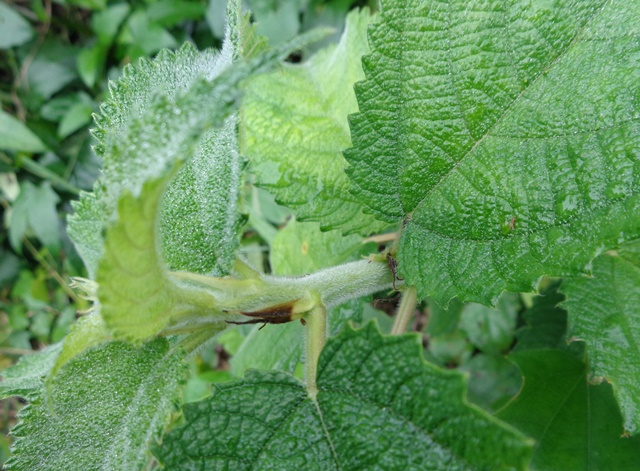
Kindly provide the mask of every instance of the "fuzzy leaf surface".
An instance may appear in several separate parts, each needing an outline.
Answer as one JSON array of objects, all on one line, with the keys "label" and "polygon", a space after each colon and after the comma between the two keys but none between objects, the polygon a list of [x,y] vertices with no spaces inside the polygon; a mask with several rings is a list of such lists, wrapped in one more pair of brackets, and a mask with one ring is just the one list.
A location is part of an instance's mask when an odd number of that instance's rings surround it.
[{"label": "fuzzy leaf surface", "polygon": [[346,152],[353,192],[378,218],[393,223],[408,219],[398,251],[400,271],[423,297],[434,296],[442,305],[452,298],[491,304],[502,291],[530,291],[542,275],[567,276],[583,273],[591,260],[602,251],[639,236],[640,182],[640,101],[640,46],[636,39],[640,31],[640,3],[597,0],[525,0],[493,2],[458,0],[452,2],[383,0],[381,19],[370,31],[371,53],[362,59],[367,80],[355,86],[360,112],[350,119],[354,146]]},{"label": "fuzzy leaf surface", "polygon": [[519,366],[524,377],[524,387],[515,400],[496,416],[520,429],[537,441],[532,461],[532,470],[560,469],[565,470],[635,470],[640,462],[640,437],[622,438],[623,426],[622,417],[613,396],[611,386],[605,383],[594,385],[587,383],[587,366],[574,355],[566,351],[538,349],[513,354],[509,358]]},{"label": "fuzzy leaf surface", "polygon": [[61,351],[62,344],[58,343],[32,354],[22,356],[17,364],[2,371],[0,375],[3,379],[0,383],[0,400],[13,396],[18,396],[30,400],[37,398],[40,394],[44,383],[44,379],[52,369]]},{"label": "fuzzy leaf surface", "polygon": [[384,337],[370,324],[358,332],[347,328],[340,336],[330,339],[320,357],[317,401],[311,400],[300,382],[288,375],[277,372],[251,372],[241,381],[219,385],[212,398],[185,407],[185,424],[165,437],[164,444],[153,453],[166,468],[174,470],[229,469],[239,470],[250,469],[360,470],[364,469],[397,470],[483,470],[524,469],[531,451],[529,442],[516,432],[464,401],[465,387],[461,375],[424,363],[416,336]]},{"label": "fuzzy leaf surface", "polygon": [[159,339],[138,348],[122,343],[110,343],[88,351],[70,361],[51,382],[46,398],[40,397],[20,412],[21,421],[12,431],[16,439],[13,456],[5,467],[13,471],[44,469],[50,471],[87,470],[140,470],[148,463],[149,457],[147,450],[151,443],[158,439],[179,399],[179,390],[186,374],[179,352],[172,351],[166,339]]},{"label": "fuzzy leaf surface", "polygon": [[351,12],[347,18],[345,31],[338,45],[322,50],[302,65],[285,64],[281,70],[250,80],[241,109],[241,140],[243,151],[252,161],[252,171],[258,175],[258,184],[274,194],[278,202],[293,209],[300,220],[318,221],[323,229],[340,228],[346,233],[357,232],[365,234],[378,231],[387,225],[361,212],[362,205],[348,192],[350,183],[343,169],[348,165],[340,152],[351,145],[347,115],[358,110],[352,84],[364,77],[359,58],[368,51],[366,32],[371,16],[368,9]]},{"label": "fuzzy leaf surface", "polygon": [[604,378],[611,383],[624,417],[625,430],[632,433],[640,432],[640,367],[637,360],[640,356],[640,244],[625,245],[617,254],[603,254],[594,261],[592,278],[565,278],[560,290],[567,295],[567,300],[563,305],[569,312],[569,337],[586,342],[589,361],[593,374]]},{"label": "fuzzy leaf surface", "polygon": [[[91,194],[84,193],[76,207],[76,213],[69,221],[69,232],[93,280],[103,251],[102,229],[112,224],[117,217],[119,197],[126,191],[135,197],[139,196],[145,183],[166,176],[178,163],[195,156],[195,160],[183,167],[185,173],[173,183],[163,206],[167,216],[159,229],[163,240],[162,255],[172,268],[216,272],[218,261],[202,244],[217,237],[226,241],[224,254],[216,256],[232,258],[235,245],[235,230],[237,226],[236,201],[239,172],[236,152],[226,156],[227,160],[209,168],[211,153],[219,144],[221,148],[216,153],[233,146],[229,133],[234,124],[225,122],[233,112],[241,95],[240,83],[253,73],[265,72],[290,51],[325,35],[321,30],[300,37],[277,50],[270,51],[249,61],[242,61],[223,67],[231,58],[231,47],[226,48],[219,56],[213,53],[198,53],[192,46],[186,45],[177,52],[163,51],[156,60],[149,63],[142,61],[140,67],[127,69],[121,82],[112,85],[112,99],[101,106],[101,114],[96,117],[96,152],[104,158],[104,169]],[[196,212],[191,192],[194,186],[214,202],[211,206],[222,212],[213,215],[209,209],[198,208]],[[182,214],[170,211],[174,205],[186,207]],[[180,242],[194,250],[177,248]],[[199,238],[203,231],[207,232],[204,242]],[[199,171],[204,168],[210,173],[202,176]],[[220,143],[215,137],[224,132]],[[173,234],[178,226],[181,234]],[[198,230],[184,230],[193,226]]]}]

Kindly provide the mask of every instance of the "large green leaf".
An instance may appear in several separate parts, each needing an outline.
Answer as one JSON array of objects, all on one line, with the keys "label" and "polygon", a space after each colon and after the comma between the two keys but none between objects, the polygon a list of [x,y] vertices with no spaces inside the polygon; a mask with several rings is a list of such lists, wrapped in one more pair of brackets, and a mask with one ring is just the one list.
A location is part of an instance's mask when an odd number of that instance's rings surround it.
[{"label": "large green leaf", "polygon": [[167,339],[158,339],[138,349],[124,343],[111,343],[88,351],[70,361],[52,381],[46,396],[35,400],[20,413],[21,421],[12,431],[16,439],[13,458],[5,464],[8,470],[36,470],[59,471],[80,470],[140,470],[149,462],[148,447],[158,438],[167,424],[179,398],[180,385],[184,382],[186,371],[181,361],[181,352],[170,349]]},{"label": "large green leaf", "polygon": [[532,470],[587,470],[600,471],[637,469],[640,463],[640,437],[628,438],[621,437],[623,430],[622,419],[608,384],[592,385],[587,382],[587,366],[572,354],[564,351],[539,349],[512,354],[510,358],[521,368],[524,378],[524,386],[517,398],[497,416],[512,424],[537,440],[532,462]]},{"label": "large green leaf", "polygon": [[23,123],[11,115],[1,110],[0,111],[0,149],[30,152],[32,153],[45,151],[47,149],[43,142]]},{"label": "large green leaf", "polygon": [[563,305],[569,312],[569,337],[586,341],[589,362],[594,374],[603,377],[612,384],[615,395],[619,402],[625,422],[625,429],[632,433],[640,432],[640,367],[638,363],[640,355],[640,243],[624,247],[617,253],[603,254],[594,261],[592,278],[567,278],[563,283],[561,289],[567,296],[567,300]]},{"label": "large green leaf", "polygon": [[640,3],[598,0],[435,1],[385,0],[380,21],[369,31],[372,53],[362,59],[367,80],[355,86],[360,110],[351,120],[353,147],[346,152],[353,193],[379,218],[394,224],[407,219],[398,253],[401,272],[422,296],[432,295],[442,304],[454,297],[486,303],[494,302],[502,290],[530,291],[542,275],[575,275],[581,273],[598,253],[640,235],[638,175],[640,96],[640,46],[636,38],[640,31]]},{"label": "large green leaf", "polygon": [[405,470],[409,469],[474,470],[524,469],[531,451],[529,442],[513,430],[464,402],[465,388],[461,375],[425,363],[420,356],[422,348],[416,336],[382,337],[372,324],[359,331],[348,329],[338,337],[330,339],[320,357],[317,399],[311,400],[299,380],[278,372],[250,372],[243,381],[219,385],[212,398],[185,407],[185,424],[168,434],[154,453],[167,469],[178,470],[214,469],[251,469],[360,470],[364,469]]},{"label": "large green leaf", "polygon": [[323,229],[339,227],[346,232],[372,233],[386,226],[361,212],[362,205],[348,192],[349,181],[343,170],[347,165],[340,151],[351,145],[347,115],[358,110],[352,84],[364,77],[359,58],[367,52],[366,29],[371,17],[368,9],[352,12],[348,17],[345,31],[339,44],[323,50],[302,65],[287,64],[279,71],[252,79],[249,83],[242,105],[241,136],[243,150],[251,160],[253,170],[258,176],[258,184],[273,192],[278,202],[294,209],[300,220],[319,221]]}]

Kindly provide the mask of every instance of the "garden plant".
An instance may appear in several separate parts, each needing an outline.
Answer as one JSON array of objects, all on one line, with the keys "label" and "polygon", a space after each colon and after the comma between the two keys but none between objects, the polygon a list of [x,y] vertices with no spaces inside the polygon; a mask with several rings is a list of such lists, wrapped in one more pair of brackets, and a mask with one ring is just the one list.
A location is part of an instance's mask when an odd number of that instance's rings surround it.
[{"label": "garden plant", "polygon": [[[95,115],[94,149],[103,166],[92,191],[80,192],[67,231],[86,267],[86,276],[73,278],[74,295],[89,301],[65,338],[5,369],[0,394],[28,400],[13,431],[13,455],[5,465],[8,470],[353,470],[640,470],[640,156],[640,2],[625,0],[382,0],[378,9],[356,7],[346,14],[341,35],[320,26],[281,41],[268,41],[238,1],[230,0],[222,48],[200,51],[191,43],[127,65]],[[192,360],[217,345],[232,353],[231,366],[239,378],[193,382]],[[256,246],[245,242],[253,236],[269,247],[267,260]],[[390,304],[394,322],[370,305]]]}]

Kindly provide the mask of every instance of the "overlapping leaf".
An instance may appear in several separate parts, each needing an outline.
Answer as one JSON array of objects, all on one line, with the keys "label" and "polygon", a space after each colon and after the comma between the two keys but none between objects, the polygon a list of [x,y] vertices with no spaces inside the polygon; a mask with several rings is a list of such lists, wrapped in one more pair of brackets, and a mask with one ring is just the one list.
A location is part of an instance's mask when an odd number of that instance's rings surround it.
[{"label": "overlapping leaf", "polygon": [[513,354],[510,358],[521,368],[524,378],[524,388],[512,403],[498,414],[499,418],[512,424],[535,439],[536,445],[532,461],[532,469],[539,470],[559,469],[566,470],[634,470],[640,462],[640,437],[628,438],[622,437],[623,429],[622,419],[612,394],[611,388],[608,384],[592,385],[587,382],[587,366],[572,354],[565,351],[545,349],[537,349]]},{"label": "overlapping leaf", "polygon": [[67,471],[72,470],[140,470],[150,461],[147,449],[160,435],[167,423],[179,397],[179,390],[186,374],[179,351],[172,351],[166,339],[158,339],[138,349],[124,343],[111,343],[91,350],[71,360],[54,379],[47,391],[46,400],[41,396],[20,412],[22,421],[12,432],[16,439],[13,457],[6,464],[7,470],[28,471],[39,469]]},{"label": "overlapping leaf", "polygon": [[567,301],[562,305],[569,311],[569,337],[586,341],[589,362],[595,376],[604,377],[612,386],[621,408],[624,419],[625,430],[632,433],[640,432],[640,367],[638,363],[640,356],[640,244],[624,246],[618,253],[603,254],[593,262],[593,277],[565,279],[560,290],[567,295]]},{"label": "overlapping leaf", "polygon": [[185,424],[168,435],[154,453],[166,468],[174,470],[219,469],[266,469],[345,470],[378,469],[390,470],[427,469],[491,470],[524,469],[530,453],[530,443],[513,430],[464,402],[464,384],[461,376],[425,363],[421,358],[421,347],[414,336],[382,337],[371,324],[360,331],[347,330],[341,335],[329,341],[320,358],[317,401],[310,399],[301,383],[284,373],[249,373],[243,381],[219,385],[213,397],[185,408]]},{"label": "overlapping leaf", "polygon": [[343,170],[347,165],[340,152],[351,144],[347,120],[347,114],[357,111],[357,105],[353,91],[353,82],[364,78],[360,62],[361,54],[368,52],[366,30],[371,14],[366,10],[352,12],[347,18],[346,29],[339,44],[323,50],[302,65],[285,65],[281,71],[251,79],[242,106],[242,149],[251,160],[253,170],[258,176],[258,183],[273,192],[278,202],[294,209],[299,219],[318,221],[323,229],[339,228],[346,232],[372,233],[386,226],[361,212],[361,206],[348,191],[349,182]]},{"label": "overlapping leaf", "polygon": [[595,0],[529,1],[508,2],[384,0],[381,21],[370,30],[371,53],[362,59],[367,79],[356,87],[360,112],[351,119],[353,147],[346,152],[353,192],[378,218],[392,223],[408,218],[398,253],[401,271],[423,296],[432,295],[445,304],[452,296],[491,304],[503,290],[528,291],[542,275],[576,275],[601,251],[640,236],[638,173],[640,142],[638,94],[640,90],[640,47],[635,39],[640,31],[640,5],[635,2]]}]

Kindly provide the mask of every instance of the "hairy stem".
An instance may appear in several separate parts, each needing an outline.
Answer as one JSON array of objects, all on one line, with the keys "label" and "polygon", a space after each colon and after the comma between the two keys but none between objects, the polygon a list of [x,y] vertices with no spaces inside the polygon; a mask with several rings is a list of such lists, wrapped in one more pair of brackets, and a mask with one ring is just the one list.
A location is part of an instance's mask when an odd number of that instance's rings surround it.
[{"label": "hairy stem", "polygon": [[409,322],[415,309],[417,302],[417,292],[415,287],[409,286],[403,291],[400,305],[397,312],[391,332],[392,335],[399,335],[405,333]]},{"label": "hairy stem", "polygon": [[324,305],[318,303],[305,318],[306,322],[306,387],[309,395],[314,401],[318,392],[316,380],[317,376],[318,359],[326,341],[327,333],[327,311]]}]

